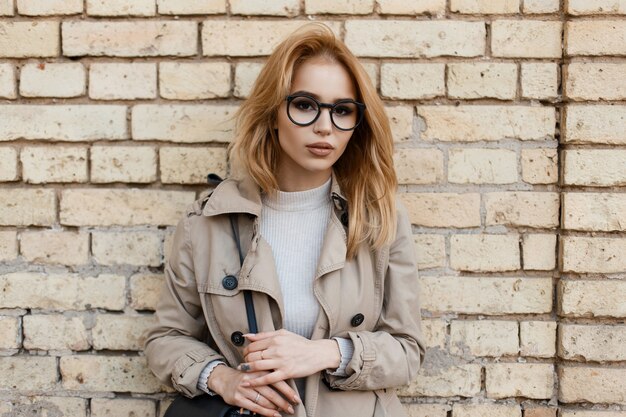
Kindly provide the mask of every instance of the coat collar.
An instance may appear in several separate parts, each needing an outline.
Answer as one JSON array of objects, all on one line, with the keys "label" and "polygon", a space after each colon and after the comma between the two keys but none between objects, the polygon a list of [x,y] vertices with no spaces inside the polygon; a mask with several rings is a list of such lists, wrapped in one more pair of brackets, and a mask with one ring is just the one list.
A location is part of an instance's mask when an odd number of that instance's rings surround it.
[{"label": "coat collar", "polygon": [[[259,217],[261,213],[261,192],[260,188],[251,177],[246,176],[238,180],[236,179],[227,179],[221,182],[210,195],[202,210],[202,215],[207,216],[213,216],[222,214],[237,213],[247,213]],[[334,170],[331,179],[331,196],[336,210],[347,211],[347,201],[340,188]]]}]

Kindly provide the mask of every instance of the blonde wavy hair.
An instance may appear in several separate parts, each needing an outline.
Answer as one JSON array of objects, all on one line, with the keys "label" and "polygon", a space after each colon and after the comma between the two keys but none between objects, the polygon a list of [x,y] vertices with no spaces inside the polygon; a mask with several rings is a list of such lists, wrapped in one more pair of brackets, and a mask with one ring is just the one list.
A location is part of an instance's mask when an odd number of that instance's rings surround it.
[{"label": "blonde wavy hair", "polygon": [[344,66],[353,79],[357,94],[357,100],[365,103],[366,109],[363,121],[354,131],[345,151],[333,167],[339,185],[348,202],[349,222],[347,244],[347,256],[353,257],[362,243],[366,242],[375,250],[391,242],[395,235],[396,225],[395,193],[397,186],[397,179],[393,163],[393,141],[388,119],[383,104],[363,67],[342,41],[338,39],[328,27],[320,23],[311,23],[301,27],[280,43],[268,59],[256,81],[248,99],[241,105],[236,115],[235,137],[230,147],[230,160],[234,170],[241,171],[250,176],[264,192],[269,193],[278,189],[276,174],[281,150],[275,129],[278,111],[291,89],[293,75],[300,65],[309,59],[321,57]]}]

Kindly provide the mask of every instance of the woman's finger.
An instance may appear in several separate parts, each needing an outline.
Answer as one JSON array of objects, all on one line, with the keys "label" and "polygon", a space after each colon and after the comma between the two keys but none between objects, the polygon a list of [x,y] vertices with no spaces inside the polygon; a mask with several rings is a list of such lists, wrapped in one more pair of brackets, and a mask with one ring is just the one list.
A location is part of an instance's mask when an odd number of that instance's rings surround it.
[{"label": "woman's finger", "polygon": [[239,402],[238,406],[242,407],[245,409],[257,414],[268,417],[281,417],[278,411],[266,408],[255,402],[251,400],[244,396],[240,402]]},{"label": "woman's finger", "polygon": [[284,374],[280,371],[274,371],[266,375],[260,377],[248,379],[246,382],[242,383],[242,386],[247,387],[255,387],[263,385],[271,385],[280,381],[283,381],[285,378]]},{"label": "woman's finger", "polygon": [[279,334],[280,330],[276,330],[278,331],[263,332],[255,333],[248,333],[243,335],[243,337],[245,337],[249,339],[250,340],[260,340],[277,336]]},{"label": "woman's finger", "polygon": [[276,410],[280,407],[267,398],[265,394],[269,394],[261,387],[255,390],[251,390],[251,396],[246,398],[251,400],[257,404],[263,407],[269,409]]},{"label": "woman's finger", "polygon": [[263,386],[256,389],[262,396],[265,400],[270,402],[272,405],[271,407],[267,406],[265,407],[269,408],[277,408],[293,415],[294,410],[291,404],[273,388],[268,386]]},{"label": "woman's finger", "polygon": [[237,370],[246,372],[269,371],[275,369],[280,366],[280,361],[271,359],[266,360],[262,360],[251,362],[242,363],[237,366]]},{"label": "woman's finger", "polygon": [[293,389],[284,381],[280,381],[271,385],[292,403],[297,404],[302,403],[299,394]]},{"label": "woman's finger", "polygon": [[267,356],[267,350],[263,350],[259,351],[251,352],[244,357],[244,361],[247,362],[251,362],[258,361],[266,359],[270,359]]},{"label": "woman's finger", "polygon": [[273,339],[269,338],[268,339],[264,339],[250,343],[249,345],[245,347],[243,352],[244,356],[250,353],[267,349],[271,344]]}]

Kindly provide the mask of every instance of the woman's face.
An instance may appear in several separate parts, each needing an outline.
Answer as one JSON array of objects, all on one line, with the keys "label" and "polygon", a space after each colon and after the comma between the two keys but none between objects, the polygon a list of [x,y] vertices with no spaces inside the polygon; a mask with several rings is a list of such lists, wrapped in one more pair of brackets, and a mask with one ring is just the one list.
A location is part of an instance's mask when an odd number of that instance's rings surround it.
[{"label": "woman's face", "polygon": [[[280,149],[278,180],[281,191],[294,191],[310,189],[321,185],[330,177],[333,165],[343,153],[352,135],[352,130],[345,131],[339,129],[331,123],[330,109],[322,108],[321,113],[315,122],[307,126],[300,126],[293,123],[287,115],[287,101],[284,101],[279,108],[277,118],[277,126]],[[316,57],[306,61],[298,67],[293,76],[290,95],[306,94],[315,98],[319,102],[333,104],[342,99],[356,100],[355,88],[348,72],[342,65],[323,58]],[[309,112],[315,114],[306,103],[295,101],[290,108],[300,109],[302,114]],[[336,122],[341,123],[342,111],[338,108],[338,114],[334,116]]]}]

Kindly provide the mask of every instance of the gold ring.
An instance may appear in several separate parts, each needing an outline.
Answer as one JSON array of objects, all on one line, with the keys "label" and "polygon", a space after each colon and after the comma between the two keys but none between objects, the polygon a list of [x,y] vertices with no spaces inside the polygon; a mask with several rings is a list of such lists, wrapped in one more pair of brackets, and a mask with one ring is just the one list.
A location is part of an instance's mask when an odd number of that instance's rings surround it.
[{"label": "gold ring", "polygon": [[258,403],[258,401],[261,395],[258,391],[257,394],[257,395],[254,401],[256,403]]}]

